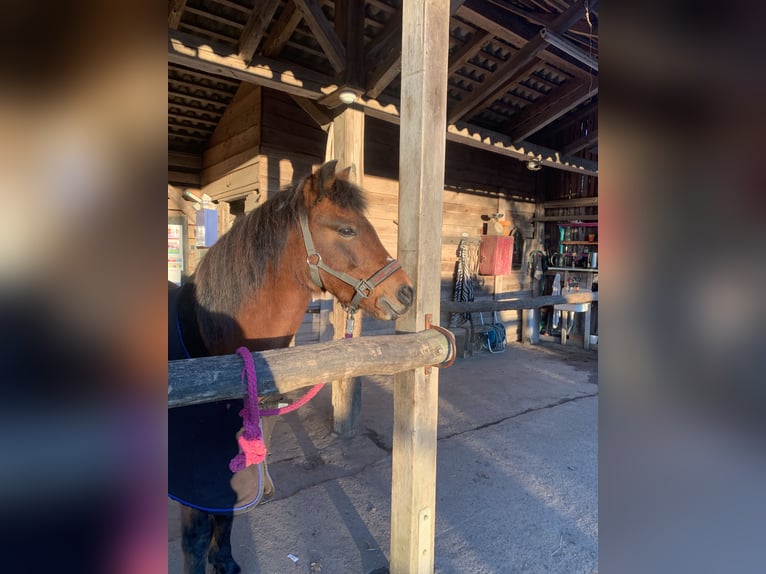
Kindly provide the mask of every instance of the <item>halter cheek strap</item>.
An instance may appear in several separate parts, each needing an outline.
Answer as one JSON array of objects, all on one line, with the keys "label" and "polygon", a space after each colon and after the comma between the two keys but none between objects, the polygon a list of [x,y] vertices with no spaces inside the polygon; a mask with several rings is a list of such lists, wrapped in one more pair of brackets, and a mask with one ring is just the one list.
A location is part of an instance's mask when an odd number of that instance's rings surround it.
[{"label": "halter cheek strap", "polygon": [[343,272],[334,270],[324,263],[320,254],[316,251],[311,236],[306,215],[301,213],[300,222],[304,243],[307,254],[307,261],[312,281],[317,287],[324,290],[324,286],[319,273],[320,269],[346,283],[354,288],[355,293],[349,305],[349,312],[353,314],[358,308],[362,300],[372,295],[374,288],[402,267],[397,260],[393,259],[367,279],[357,279]]}]

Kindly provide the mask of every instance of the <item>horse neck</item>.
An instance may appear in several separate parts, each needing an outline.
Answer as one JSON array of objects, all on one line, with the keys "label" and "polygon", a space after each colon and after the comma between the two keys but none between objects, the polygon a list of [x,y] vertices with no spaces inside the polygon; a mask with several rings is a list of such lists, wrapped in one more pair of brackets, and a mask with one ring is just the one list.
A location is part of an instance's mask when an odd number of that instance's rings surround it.
[{"label": "horse neck", "polygon": [[241,339],[234,348],[243,345],[255,351],[288,346],[301,324],[311,297],[312,290],[305,257],[305,249],[297,231],[290,233],[278,269],[268,269],[261,288],[253,292],[242,304],[235,318],[241,329]]}]

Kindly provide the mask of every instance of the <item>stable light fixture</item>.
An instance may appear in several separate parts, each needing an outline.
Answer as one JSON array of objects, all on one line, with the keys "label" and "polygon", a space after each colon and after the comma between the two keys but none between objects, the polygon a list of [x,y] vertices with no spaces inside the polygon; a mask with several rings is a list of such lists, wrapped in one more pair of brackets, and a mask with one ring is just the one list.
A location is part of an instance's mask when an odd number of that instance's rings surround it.
[{"label": "stable light fixture", "polygon": [[542,167],[542,162],[541,158],[536,158],[529,160],[526,162],[526,166],[528,170],[533,171],[539,171]]},{"label": "stable light fixture", "polygon": [[576,46],[564,38],[544,27],[540,32],[542,39],[574,58],[586,65],[595,71],[598,71],[598,62],[591,57]]},{"label": "stable light fixture", "polygon": [[348,89],[344,89],[340,91],[338,97],[341,102],[346,105],[350,105],[356,101],[357,95],[353,90]]}]

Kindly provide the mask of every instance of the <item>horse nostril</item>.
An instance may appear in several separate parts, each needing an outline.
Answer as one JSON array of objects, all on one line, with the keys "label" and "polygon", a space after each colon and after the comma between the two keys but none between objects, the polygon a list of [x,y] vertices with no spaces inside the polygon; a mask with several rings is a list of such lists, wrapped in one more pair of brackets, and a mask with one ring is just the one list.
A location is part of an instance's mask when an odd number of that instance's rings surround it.
[{"label": "horse nostril", "polygon": [[397,293],[397,299],[404,305],[408,307],[412,304],[413,296],[413,288],[408,285],[404,285],[400,287]]}]

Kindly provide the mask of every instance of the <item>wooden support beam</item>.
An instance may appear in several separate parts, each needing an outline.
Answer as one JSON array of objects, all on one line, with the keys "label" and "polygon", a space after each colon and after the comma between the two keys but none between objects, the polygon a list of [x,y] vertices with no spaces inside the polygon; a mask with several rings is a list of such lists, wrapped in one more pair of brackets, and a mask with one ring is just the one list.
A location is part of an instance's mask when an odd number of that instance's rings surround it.
[{"label": "wooden support beam", "polygon": [[517,141],[524,139],[540,130],[598,93],[598,79],[584,78],[585,79],[570,80],[553,93],[550,94],[537,103],[528,107],[511,117],[506,124],[503,131],[509,131],[512,140]]},{"label": "wooden support beam", "polygon": [[332,121],[330,114],[322,107],[313,101],[303,97],[292,95],[293,100],[308,114],[323,131],[327,132]]},{"label": "wooden support beam", "polygon": [[274,25],[272,31],[263,46],[263,55],[269,57],[276,57],[280,52],[295,30],[302,19],[302,15],[296,8],[294,2],[288,1],[285,5],[280,17]]},{"label": "wooden support beam", "polygon": [[335,0],[335,23],[336,31],[346,50],[346,62],[344,76],[345,84],[363,89],[365,85],[364,9],[363,3],[354,0]]},{"label": "wooden support beam", "polygon": [[[444,188],[446,108],[450,13],[446,3],[439,0],[409,0],[403,3],[402,22],[400,165],[399,171],[400,185],[398,220],[398,258],[416,286],[413,306],[396,324],[397,331],[412,333],[423,330],[429,317],[438,322],[441,283],[440,256]],[[424,574],[434,572],[435,503],[438,396],[438,370],[420,368],[395,375],[394,387],[394,423],[393,442],[390,570],[392,574]]]},{"label": "wooden support beam", "polygon": [[262,2],[256,3],[256,7],[252,10],[244,29],[241,34],[239,40],[239,56],[244,62],[249,64],[266,32],[267,27],[270,23],[279,4],[278,2]]},{"label": "wooden support beam", "polygon": [[264,57],[257,57],[248,65],[229,47],[182,32],[169,30],[168,35],[168,62],[186,66],[199,70],[229,77],[311,99],[317,99],[333,91],[337,88],[332,79],[310,70]]},{"label": "wooden support beam", "polygon": [[[351,168],[350,179],[360,187],[364,188],[364,112],[358,107],[348,106],[333,121],[332,128],[329,132],[325,160],[338,159],[338,169]],[[332,401],[334,422],[333,427],[335,432],[342,436],[351,437],[358,431],[361,411],[361,381],[357,378],[345,378],[333,381]],[[342,339],[345,335],[346,314],[339,302],[335,299],[331,319],[335,339]],[[356,338],[361,336],[363,312],[359,310],[356,314],[352,336]]]},{"label": "wooden support beam", "polygon": [[318,1],[316,0],[292,0],[306,22],[330,63],[335,71],[340,74],[345,68],[346,52],[345,48],[336,33],[334,29],[325,16]]},{"label": "wooden support beam", "polygon": [[[454,356],[454,340],[438,330],[428,330],[413,334],[366,337],[252,353],[258,379],[259,396],[282,394],[329,380],[375,375],[393,375],[401,371],[449,362]],[[245,397],[247,390],[241,379],[243,360],[238,354],[168,361],[168,408]]]},{"label": "wooden support beam", "polygon": [[401,9],[395,15],[391,16],[385,27],[378,37],[376,42],[367,49],[365,55],[366,79],[366,92],[370,97],[377,98],[383,91],[400,72],[401,66],[402,32],[401,24],[402,16]]},{"label": "wooden support beam", "polygon": [[169,11],[168,18],[168,27],[171,29],[177,29],[186,6],[186,0],[170,0],[168,6]]}]

